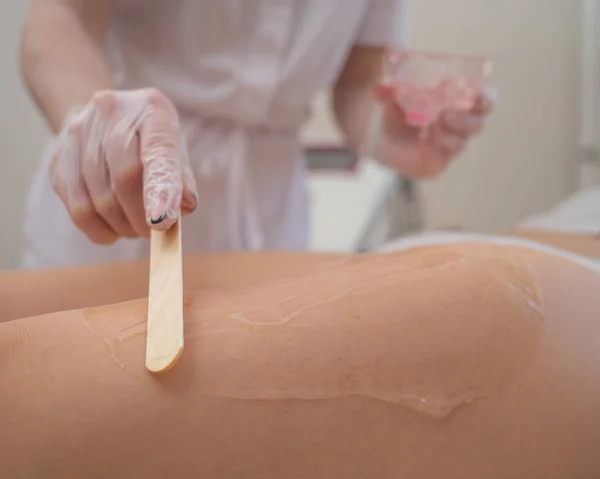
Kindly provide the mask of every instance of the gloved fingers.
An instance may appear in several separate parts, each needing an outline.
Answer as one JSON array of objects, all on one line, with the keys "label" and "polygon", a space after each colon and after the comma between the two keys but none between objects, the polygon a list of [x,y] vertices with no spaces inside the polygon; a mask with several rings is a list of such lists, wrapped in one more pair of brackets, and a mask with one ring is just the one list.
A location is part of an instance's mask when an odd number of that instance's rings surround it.
[{"label": "gloved fingers", "polygon": [[[100,165],[105,167],[103,174],[98,170],[93,173],[94,177],[93,181],[87,184],[91,202],[94,209],[99,216],[118,236],[128,238],[134,238],[138,236],[130,224],[128,219],[124,212],[120,201],[110,188],[103,186],[109,184],[110,181],[108,172],[104,162]],[[97,191],[93,189],[88,185],[98,185],[101,176],[103,184]]]},{"label": "gloved fingers", "polygon": [[78,205],[72,207],[68,207],[68,211],[71,218],[74,223],[93,243],[101,245],[109,245],[114,243],[119,239],[119,235],[98,215],[91,201],[84,203],[78,203]]},{"label": "gloved fingers", "polygon": [[182,182],[183,190],[182,195],[181,210],[182,214],[188,214],[194,211],[198,205],[198,200],[196,183],[194,174],[193,173],[189,157],[189,152],[185,140],[182,134],[181,139],[182,167]]},{"label": "gloved fingers", "polygon": [[486,120],[489,115],[493,110],[497,99],[497,91],[490,87],[485,89],[483,93],[478,96],[472,109],[467,112],[451,111],[444,114],[442,120],[446,128],[451,132],[466,138],[476,135],[482,131]]},{"label": "gloved fingers", "polygon": [[485,120],[485,116],[480,114],[475,114],[470,112],[450,111],[442,113],[441,122],[442,127],[449,133],[466,139],[480,132],[483,128]]},{"label": "gloved fingers", "polygon": [[430,178],[428,179],[436,178],[447,166],[451,162],[452,156],[442,151],[436,147],[428,145],[423,145],[421,153],[422,158],[421,177],[424,178]]},{"label": "gloved fingers", "polygon": [[144,201],[147,221],[152,228],[165,230],[171,227],[179,217],[183,191],[183,181],[182,164],[184,160],[178,116],[174,107],[166,97],[156,90],[147,90],[148,110],[144,116],[139,129],[140,137],[140,152],[144,173]]},{"label": "gloved fingers", "polygon": [[477,97],[475,104],[471,111],[475,114],[480,115],[489,115],[493,110],[496,104],[498,96],[498,92],[495,88],[488,86],[483,90],[482,94]]},{"label": "gloved fingers", "polygon": [[465,149],[466,141],[462,136],[450,133],[445,130],[442,124],[439,122],[428,127],[421,141],[422,166],[423,170],[422,177],[436,177],[439,173],[445,169],[452,159]]},{"label": "gloved fingers", "polygon": [[126,221],[131,235],[138,237],[149,237],[149,229],[146,223],[143,199],[143,169],[140,157],[139,137],[137,132],[145,107],[142,101],[130,101],[125,104],[112,104],[108,101],[99,104],[99,108],[105,110],[105,115],[112,120],[105,126],[106,130],[102,136],[105,162],[108,166],[108,184],[115,201],[120,207],[121,222]]},{"label": "gloved fingers", "polygon": [[495,105],[497,94],[493,88],[487,88],[477,99],[471,111],[447,111],[443,113],[439,121],[432,125],[426,133],[424,141],[429,147],[429,153],[425,156],[429,158],[430,169],[442,171],[451,159],[464,151],[469,138],[479,133],[485,125],[485,120]]},{"label": "gloved fingers", "polygon": [[486,87],[481,94],[477,97],[473,106],[469,111],[447,111],[443,113],[441,121],[449,132],[466,137],[472,136],[477,134],[483,129],[486,118],[493,111],[497,98],[497,91],[491,87]]},{"label": "gloved fingers", "polygon": [[[103,197],[97,197],[92,200],[92,206],[98,217],[102,219],[104,223],[110,227],[112,231],[114,231],[117,237],[133,238],[138,237],[129,223],[115,194]],[[91,214],[85,210],[82,212],[87,216],[91,216]]]},{"label": "gloved fingers", "polygon": [[183,176],[183,189],[181,207],[181,211],[183,215],[191,213],[197,208],[198,204],[198,197],[196,193],[196,185],[195,178],[191,169],[188,164],[188,166],[183,168],[182,172]]},{"label": "gloved fingers", "polygon": [[108,226],[96,212],[93,205],[84,182],[80,174],[79,161],[81,153],[81,123],[74,122],[66,126],[61,135],[59,147],[50,164],[50,179],[53,188],[63,203],[76,226],[93,242],[99,244],[112,244],[118,239],[118,235]]},{"label": "gloved fingers", "polygon": [[393,84],[387,83],[379,83],[374,90],[374,95],[376,99],[380,102],[385,103],[390,103],[395,101],[395,94],[396,90]]},{"label": "gloved fingers", "polygon": [[457,155],[463,151],[465,147],[467,139],[465,136],[448,131],[442,122],[438,122],[430,127],[428,132],[425,137],[425,142],[434,148],[444,156],[453,157]]},{"label": "gloved fingers", "polygon": [[105,156],[106,151],[105,147],[108,124],[108,120],[115,112],[106,110],[106,106],[110,101],[106,96],[106,101],[101,97],[92,101],[84,111],[83,116],[83,127],[85,131],[81,163],[82,175],[93,206],[98,215],[104,220],[116,234],[123,237],[132,238],[137,236],[130,224],[117,197],[112,188],[110,175]]},{"label": "gloved fingers", "polygon": [[149,237],[150,230],[146,222],[143,198],[143,170],[140,158],[139,138],[136,133],[132,138],[125,143],[114,138],[106,143],[106,156],[109,162],[115,162],[114,166],[110,168],[112,187],[126,217],[138,237]]}]

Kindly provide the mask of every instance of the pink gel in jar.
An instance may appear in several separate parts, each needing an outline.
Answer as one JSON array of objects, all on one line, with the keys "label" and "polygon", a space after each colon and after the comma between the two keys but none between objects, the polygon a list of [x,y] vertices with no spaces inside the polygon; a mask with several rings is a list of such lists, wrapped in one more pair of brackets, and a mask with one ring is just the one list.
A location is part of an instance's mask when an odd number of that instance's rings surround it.
[{"label": "pink gel in jar", "polygon": [[402,50],[390,52],[383,82],[394,86],[396,103],[404,110],[408,123],[414,126],[427,126],[436,120],[442,111],[450,109],[465,110],[472,108],[477,97],[482,91],[491,72],[491,63],[485,58],[438,53]]}]

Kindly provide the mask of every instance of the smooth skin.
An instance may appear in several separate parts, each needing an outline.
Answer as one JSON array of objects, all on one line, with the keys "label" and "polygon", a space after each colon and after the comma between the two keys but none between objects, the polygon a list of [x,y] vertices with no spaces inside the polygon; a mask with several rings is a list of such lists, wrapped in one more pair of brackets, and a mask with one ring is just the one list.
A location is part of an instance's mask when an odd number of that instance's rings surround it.
[{"label": "smooth skin", "polygon": [[[0,476],[14,478],[100,478],[223,477],[272,478],[347,477],[473,479],[596,477],[600,472],[596,449],[600,434],[600,370],[597,359],[600,275],[563,259],[519,247],[505,247],[464,268],[441,288],[449,273],[429,269],[452,252],[440,246],[359,259],[360,274],[346,257],[276,254],[205,258],[188,269],[187,280],[204,289],[186,294],[187,349],[178,366],[167,375],[155,377],[143,370],[144,335],[117,343],[117,364],[99,335],[127,329],[136,318],[144,318],[145,300],[85,310],[78,309],[0,323],[0,424]],[[230,391],[238,386],[231,375],[245,368],[239,381],[260,387],[265,373],[302,365],[293,384],[309,386],[315,379],[327,384],[332,370],[343,372],[332,358],[308,377],[302,374],[355,337],[355,326],[365,327],[362,343],[347,343],[349,360],[373,359],[372,353],[393,342],[396,346],[366,377],[392,376],[412,344],[404,344],[397,327],[410,327],[410,321],[423,321],[421,339],[431,344],[423,353],[451,351],[457,341],[467,350],[486,352],[469,332],[482,311],[509,327],[520,309],[494,295],[480,305],[486,290],[475,290],[501,271],[504,279],[516,280],[501,258],[505,255],[513,262],[526,262],[544,303],[544,330],[532,358],[521,363],[514,381],[482,400],[466,405],[441,419],[421,414],[412,408],[365,397],[344,397],[314,400],[254,400],[229,398],[209,391]],[[370,302],[353,296],[307,310],[301,320],[337,333],[318,335],[313,328],[279,329],[264,343],[260,328],[254,332],[198,334],[197,328],[215,323],[214,312],[231,310],[231,305],[251,319],[259,307],[267,313],[279,310],[284,291],[306,291],[296,306],[310,305],[333,280],[356,285],[371,273],[388,282],[380,268],[383,263],[392,271],[406,271],[414,281],[406,288],[379,289],[379,298]],[[482,337],[501,353],[494,361],[474,361],[475,370],[440,372],[449,381],[478,372],[493,374],[497,366],[522,352],[509,348],[511,335],[499,330],[509,343],[498,341],[496,335]],[[56,274],[65,288],[85,274],[117,293],[119,286],[111,269],[86,269]],[[23,276],[0,276],[1,285],[20,283],[31,301],[45,281],[25,287]],[[459,320],[455,329],[421,318],[420,312],[437,310],[452,324]],[[266,354],[276,362],[255,369],[255,359]],[[389,315],[388,311],[415,311],[415,316]],[[291,341],[284,342],[277,331],[289,331]],[[353,314],[371,312],[356,324]],[[84,292],[91,285],[77,284]]]},{"label": "smooth skin", "polygon": [[[0,303],[3,307],[0,322],[4,321],[74,309],[105,305],[147,297],[149,267],[146,261],[125,262],[83,267],[29,271],[0,271]],[[320,268],[325,264],[334,263],[349,257],[326,253],[298,254],[270,252],[256,253],[232,253],[186,256],[184,264],[185,289],[191,291],[202,289],[225,289],[254,285],[310,272]],[[556,232],[517,229],[502,232],[502,234],[528,239],[588,257],[600,260],[600,240],[597,236],[579,235]],[[31,290],[35,292],[36,301],[30,301]],[[76,288],[79,294],[63,294]]]}]

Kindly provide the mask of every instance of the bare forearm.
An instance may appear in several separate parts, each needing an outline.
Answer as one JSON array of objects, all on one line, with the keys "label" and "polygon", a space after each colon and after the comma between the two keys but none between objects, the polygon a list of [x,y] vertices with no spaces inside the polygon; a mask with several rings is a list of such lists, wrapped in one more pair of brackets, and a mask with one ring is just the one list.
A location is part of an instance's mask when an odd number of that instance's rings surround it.
[{"label": "bare forearm", "polygon": [[[381,163],[397,169],[402,169],[396,164],[400,159],[402,164],[409,165],[418,164],[422,154],[419,139],[419,129],[405,125],[404,129],[396,129],[393,136],[387,133],[387,120],[385,110],[378,104],[372,89],[363,90],[345,91],[338,89],[333,96],[333,107],[334,115],[340,128],[344,134],[348,146],[354,151],[363,156],[374,158]],[[407,170],[402,173],[409,174],[411,170]]]},{"label": "bare forearm", "polygon": [[[77,10],[68,2],[50,1],[34,1],[24,27],[21,48],[21,69],[24,80],[32,97],[46,119],[49,126],[53,132],[57,133],[69,112],[73,107],[86,105],[96,91],[113,88],[113,78],[102,49],[102,41],[105,25],[101,25],[97,28],[86,26]],[[104,24],[108,21],[108,13],[105,7],[103,13],[105,18],[96,19]],[[106,5],[106,0],[100,2]]]},{"label": "bare forearm", "polygon": [[339,86],[333,90],[332,99],[332,107],[333,115],[346,140],[348,146],[354,151],[359,153],[363,153],[366,146],[365,142],[371,140],[368,138],[371,121],[373,121],[376,104],[371,88],[346,89]]},{"label": "bare forearm", "polygon": [[364,147],[364,142],[375,104],[374,90],[380,77],[384,49],[378,48],[355,46],[351,52],[333,88],[331,105],[334,117],[338,125],[345,136],[348,146],[358,152]]},{"label": "bare forearm", "polygon": [[388,119],[384,110],[376,95],[376,90],[381,80],[382,70],[385,59],[385,49],[370,47],[355,47],[350,55],[344,68],[333,88],[332,101],[332,108],[334,116],[340,128],[344,134],[349,147],[360,154],[368,156],[373,156],[385,163],[390,163],[390,159],[418,157],[420,153],[418,146],[418,140],[419,130],[406,125],[405,131],[395,128],[393,140],[387,132]]}]

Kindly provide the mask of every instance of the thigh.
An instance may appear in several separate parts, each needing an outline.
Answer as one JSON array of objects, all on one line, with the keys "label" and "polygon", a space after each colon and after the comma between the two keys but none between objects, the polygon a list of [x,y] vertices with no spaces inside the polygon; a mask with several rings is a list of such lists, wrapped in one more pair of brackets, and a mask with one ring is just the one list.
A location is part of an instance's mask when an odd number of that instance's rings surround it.
[{"label": "thigh", "polygon": [[591,258],[600,260],[600,235],[590,235],[538,230],[517,229],[508,231],[504,234],[506,234],[532,240]]},{"label": "thigh", "polygon": [[[148,293],[148,261],[134,261],[90,266],[86,267],[7,272],[0,273],[0,322],[59,311],[105,305],[145,297]],[[188,291],[200,289],[224,289],[263,283],[308,273],[337,262],[346,260],[347,256],[332,254],[282,253],[240,253],[184,256],[184,288]]]}]

